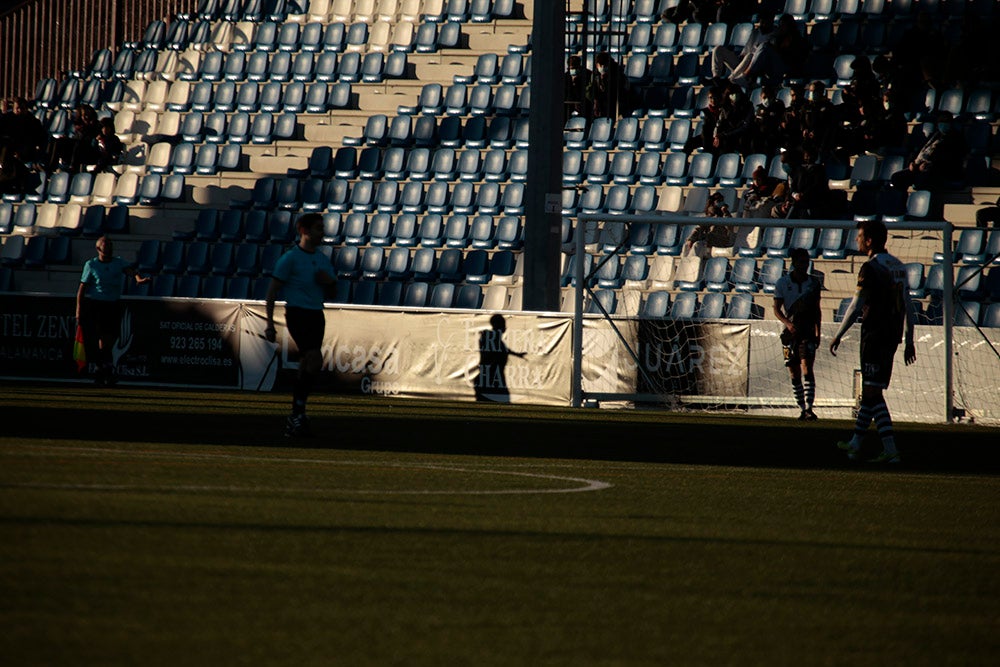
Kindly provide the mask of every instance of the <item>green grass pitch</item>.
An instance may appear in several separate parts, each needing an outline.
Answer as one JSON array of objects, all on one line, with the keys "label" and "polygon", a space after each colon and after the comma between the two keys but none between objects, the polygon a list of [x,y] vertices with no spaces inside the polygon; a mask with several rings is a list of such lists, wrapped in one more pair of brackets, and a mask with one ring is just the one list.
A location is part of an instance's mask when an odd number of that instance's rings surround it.
[{"label": "green grass pitch", "polygon": [[354,665],[995,664],[1000,657],[1000,488],[996,429],[962,426],[896,425],[904,464],[897,468],[849,465],[832,443],[850,433],[851,423],[651,412],[579,410],[316,395],[310,406],[317,437],[291,443],[280,435],[288,396],[47,385],[14,385],[0,391],[0,665],[226,664]]}]

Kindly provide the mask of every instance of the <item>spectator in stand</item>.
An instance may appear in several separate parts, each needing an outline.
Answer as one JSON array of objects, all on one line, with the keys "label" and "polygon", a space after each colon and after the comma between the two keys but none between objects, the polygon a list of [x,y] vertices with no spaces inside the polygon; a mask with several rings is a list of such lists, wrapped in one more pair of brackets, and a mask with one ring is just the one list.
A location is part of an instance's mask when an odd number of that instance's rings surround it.
[{"label": "spectator in stand", "polygon": [[591,78],[587,93],[587,98],[592,100],[593,118],[605,117],[614,118],[628,115],[632,112],[632,108],[626,74],[620,64],[612,58],[608,52],[602,51],[595,56],[596,71]]},{"label": "spectator in stand", "polygon": [[904,112],[923,104],[924,93],[928,87],[941,88],[948,50],[947,42],[927,11],[922,9],[918,14],[914,26],[905,32],[892,50],[892,61],[898,68],[899,99],[904,105]]},{"label": "spectator in stand", "polygon": [[882,94],[881,103],[873,109],[861,108],[864,116],[861,126],[863,134],[863,151],[883,155],[891,148],[905,145],[907,134],[907,122],[905,117],[894,102],[891,92],[887,90]]},{"label": "spectator in stand", "polygon": [[812,48],[793,16],[787,13],[781,15],[771,41],[773,45],[776,58],[773,58],[769,73],[773,82],[778,83],[782,76],[800,77],[804,75],[806,62]]},{"label": "spectator in stand", "polygon": [[917,189],[934,191],[944,189],[956,181],[960,181],[964,173],[964,163],[966,158],[967,148],[962,132],[954,126],[952,113],[940,110],[937,115],[936,128],[905,169],[897,172],[890,177],[890,188],[904,191],[912,186]]},{"label": "spectator in stand", "polygon": [[761,91],[760,104],[756,107],[750,142],[749,151],[755,153],[762,153],[766,155],[774,155],[780,146],[781,125],[785,112],[785,105],[777,96],[773,86],[765,85]]},{"label": "spectator in stand", "polygon": [[592,77],[592,72],[583,65],[580,56],[573,55],[568,58],[568,65],[565,77],[565,90],[564,94],[565,108],[565,118],[567,119],[572,116],[583,116],[589,119],[592,108],[592,101],[587,99],[588,83]]},{"label": "spectator in stand", "polygon": [[757,0],[681,0],[678,4],[663,10],[661,17],[664,22],[682,23],[688,21],[706,24],[719,21],[731,24],[750,20],[757,7]]},{"label": "spectator in stand", "polygon": [[0,141],[4,140],[9,136],[8,124],[12,118],[14,113],[13,107],[14,105],[14,100],[5,98],[0,100]]},{"label": "spectator in stand", "polygon": [[26,164],[17,151],[5,140],[0,140],[0,194],[24,194],[34,191],[39,185],[41,181],[40,176]]},{"label": "spectator in stand", "polygon": [[113,243],[109,237],[103,236],[96,241],[97,257],[88,260],[84,265],[77,294],[75,316],[83,331],[88,359],[96,359],[97,367],[96,384],[114,384],[116,380],[114,364],[113,348],[119,337],[121,326],[121,313],[120,302],[126,278],[134,278],[140,285],[151,280],[149,276],[140,276],[133,265],[113,254]]},{"label": "spectator in stand", "polygon": [[821,308],[821,283],[816,277],[809,274],[810,256],[805,248],[794,248],[789,252],[792,269],[778,280],[774,294],[773,311],[777,319],[783,323],[785,328],[780,335],[786,366],[789,370],[795,401],[800,410],[799,420],[813,421],[818,418],[813,411],[816,389],[814,366],[816,351],[819,345],[822,315]]},{"label": "spectator in stand", "polygon": [[708,93],[707,100],[707,106],[700,111],[702,118],[699,133],[689,137],[684,148],[684,152],[689,154],[695,150],[703,150],[717,155],[717,150],[714,146],[715,131],[722,108],[720,102],[725,92],[718,88],[711,88]]},{"label": "spectator in stand", "polygon": [[77,173],[84,164],[92,164],[96,161],[95,152],[95,141],[100,132],[101,127],[95,110],[90,105],[82,104],[75,111],[73,117],[73,132],[72,136],[59,139],[55,142],[50,167],[50,171],[61,170]]},{"label": "spectator in stand", "polygon": [[47,133],[41,122],[31,113],[28,101],[20,97],[15,99],[13,106],[13,114],[7,119],[8,146],[13,149],[24,163],[29,165],[43,161],[48,140]]},{"label": "spectator in stand", "polygon": [[752,173],[751,181],[743,195],[743,204],[742,217],[751,218],[767,218],[772,217],[772,210],[783,198],[786,186],[786,182],[769,175],[763,166],[757,166]]},{"label": "spectator in stand", "polygon": [[689,21],[700,23],[709,23],[715,20],[718,14],[719,6],[718,0],[680,0],[677,5],[664,9],[661,15],[662,22],[682,23]]},{"label": "spectator in stand", "polygon": [[829,185],[825,167],[806,160],[806,153],[800,149],[790,149],[781,155],[781,164],[788,177],[786,188],[786,196],[783,202],[773,208],[772,217],[779,217],[791,219],[820,219],[826,217],[826,208],[829,198]]},{"label": "spectator in stand", "polygon": [[99,173],[106,170],[120,162],[124,147],[121,141],[115,132],[114,121],[108,117],[100,120],[100,131],[94,142],[93,156],[94,160],[91,171]]},{"label": "spectator in stand", "polygon": [[[697,227],[688,238],[682,251],[682,257],[688,257],[695,256],[703,258],[711,256],[711,248],[722,247],[732,247],[735,242],[735,230],[731,225],[719,224],[704,224]],[[704,213],[707,218],[731,218],[732,215],[722,192],[715,192],[709,196]]]},{"label": "spectator in stand", "polygon": [[711,66],[713,79],[717,84],[727,81],[732,81],[745,88],[758,73],[757,64],[768,45],[770,38],[774,31],[774,20],[772,15],[764,13],[760,16],[758,24],[749,35],[746,43],[738,53],[728,46],[722,45],[714,47],[711,56]]},{"label": "spectator in stand", "polygon": [[780,147],[787,150],[800,147],[802,143],[802,120],[804,112],[805,98],[803,86],[796,84],[789,87],[789,102],[785,109],[781,122],[780,140]]},{"label": "spectator in stand", "polygon": [[832,146],[836,128],[836,115],[834,107],[826,95],[825,84],[821,81],[813,81],[806,92],[802,115],[802,144],[811,143],[822,155],[826,155]]},{"label": "spectator in stand", "polygon": [[748,99],[739,86],[731,82],[727,87],[718,119],[715,129],[713,141],[713,152],[717,154],[732,152],[747,153],[750,145],[754,118],[754,110]]},{"label": "spectator in stand", "polygon": [[1000,196],[994,205],[985,207],[976,211],[976,223],[977,227],[986,228],[991,224],[995,230],[1000,220]]}]

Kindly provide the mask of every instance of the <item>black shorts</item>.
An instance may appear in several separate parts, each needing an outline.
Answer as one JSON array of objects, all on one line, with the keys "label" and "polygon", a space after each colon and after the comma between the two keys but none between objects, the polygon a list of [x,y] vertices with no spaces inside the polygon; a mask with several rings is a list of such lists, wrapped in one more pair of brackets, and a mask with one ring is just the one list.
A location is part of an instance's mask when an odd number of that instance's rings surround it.
[{"label": "black shorts", "polygon": [[881,341],[876,339],[862,338],[860,345],[860,360],[863,386],[877,387],[883,389],[888,388],[891,378],[895,353],[898,347],[898,343]]},{"label": "black shorts", "polygon": [[788,344],[783,345],[783,351],[786,367],[798,367],[803,360],[810,361],[815,359],[818,342],[815,338],[792,338]]},{"label": "black shorts", "polygon": [[120,335],[121,317],[121,306],[119,300],[109,301],[104,301],[88,298],[84,298],[81,304],[81,326],[84,331],[85,339],[90,339],[90,343],[96,346],[98,340],[103,341],[108,347]]},{"label": "black shorts", "polygon": [[325,331],[325,315],[323,310],[306,309],[287,306],[285,312],[286,326],[300,353],[308,351],[321,349]]}]

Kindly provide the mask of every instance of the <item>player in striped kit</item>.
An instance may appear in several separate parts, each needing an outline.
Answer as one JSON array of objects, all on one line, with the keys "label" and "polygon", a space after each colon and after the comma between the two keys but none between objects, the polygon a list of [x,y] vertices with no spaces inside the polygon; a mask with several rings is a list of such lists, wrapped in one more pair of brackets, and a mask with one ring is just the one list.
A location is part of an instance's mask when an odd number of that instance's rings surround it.
[{"label": "player in striped kit", "polygon": [[887,229],[882,221],[863,221],[858,224],[857,240],[859,250],[870,258],[859,270],[857,293],[849,307],[839,331],[829,346],[834,356],[843,336],[857,319],[861,318],[860,358],[863,384],[861,402],[853,436],[850,441],[838,443],[852,461],[857,459],[865,432],[874,420],[884,450],[870,462],[900,463],[900,458],[895,444],[892,421],[883,393],[890,383],[895,352],[905,333],[904,361],[908,366],[917,359],[913,339],[915,318],[909,294],[904,264],[886,251]]},{"label": "player in striped kit", "polygon": [[814,420],[818,417],[813,411],[816,389],[815,377],[813,369],[816,351],[819,345],[821,318],[820,295],[822,287],[819,280],[808,273],[810,258],[808,251],[802,248],[795,248],[790,251],[792,270],[781,277],[777,282],[774,294],[774,315],[786,326],[781,336],[786,365],[789,369],[795,399],[800,411],[799,420]]}]

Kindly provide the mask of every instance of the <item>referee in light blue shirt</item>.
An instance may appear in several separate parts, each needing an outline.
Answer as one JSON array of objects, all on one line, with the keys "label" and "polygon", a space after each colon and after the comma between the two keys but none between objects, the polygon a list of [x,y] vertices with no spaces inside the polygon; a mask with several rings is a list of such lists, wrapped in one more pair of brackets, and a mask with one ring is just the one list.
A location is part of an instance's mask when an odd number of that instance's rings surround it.
[{"label": "referee in light blue shirt", "polygon": [[317,251],[323,240],[323,219],[320,214],[310,213],[299,217],[296,224],[299,237],[298,243],[282,256],[276,264],[266,299],[267,327],[264,334],[268,341],[275,342],[274,307],[279,292],[284,291],[286,326],[300,353],[298,373],[293,390],[292,412],[286,421],[285,436],[290,437],[310,435],[305,404],[322,364],[322,344],[325,329],[324,300],[324,288],[334,282],[330,260],[326,255]]},{"label": "referee in light blue shirt", "polygon": [[148,282],[151,278],[139,275],[133,265],[113,254],[113,242],[108,236],[101,236],[96,242],[97,257],[91,258],[84,264],[76,299],[75,317],[83,331],[87,357],[96,361],[98,367],[96,379],[97,384],[114,384],[116,380],[112,355],[112,348],[120,332],[121,316],[120,302],[126,279],[132,277],[140,284]]}]

